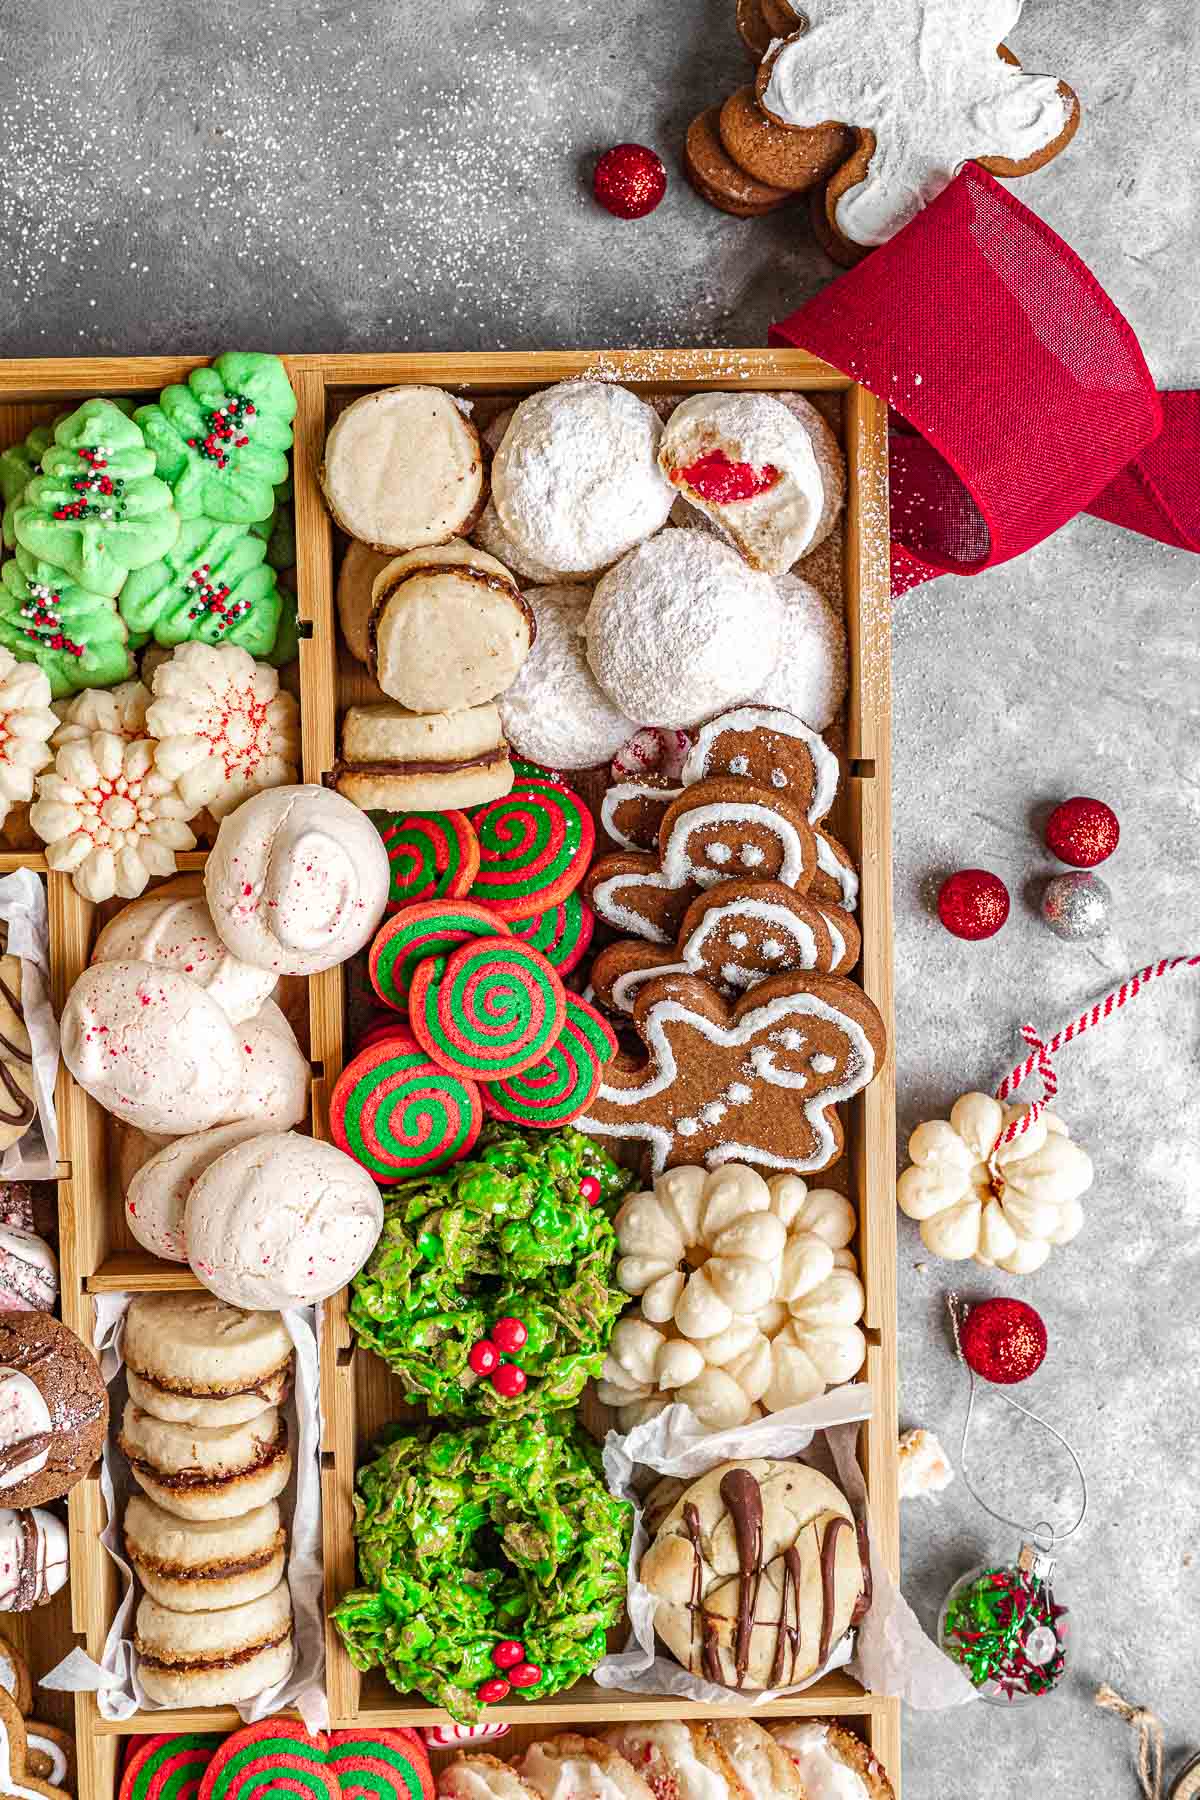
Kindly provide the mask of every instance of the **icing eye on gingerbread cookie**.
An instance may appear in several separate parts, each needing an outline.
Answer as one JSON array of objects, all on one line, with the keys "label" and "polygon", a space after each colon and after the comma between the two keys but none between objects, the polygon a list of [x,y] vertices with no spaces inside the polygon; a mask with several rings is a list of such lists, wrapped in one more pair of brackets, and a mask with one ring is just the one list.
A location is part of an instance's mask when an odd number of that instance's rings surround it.
[{"label": "icing eye on gingerbread cookie", "polygon": [[802,1173],[826,1168],[840,1155],[845,1137],[835,1105],[867,1087],[883,1065],[887,1033],[876,1007],[856,985],[834,976],[772,976],[730,1006],[706,982],[694,976],[660,975],[644,984],[634,1004],[633,1024],[646,1049],[644,1061],[618,1060],[607,1067],[603,1083],[578,1126],[587,1133],[646,1143],[653,1173],[681,1163],[702,1163],[711,1169],[731,1160]]}]

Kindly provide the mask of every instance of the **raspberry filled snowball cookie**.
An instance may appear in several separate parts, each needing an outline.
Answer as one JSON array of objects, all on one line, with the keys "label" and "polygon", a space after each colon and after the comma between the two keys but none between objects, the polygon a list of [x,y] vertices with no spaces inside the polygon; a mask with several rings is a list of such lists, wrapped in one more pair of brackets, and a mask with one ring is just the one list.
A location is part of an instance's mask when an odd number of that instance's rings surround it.
[{"label": "raspberry filled snowball cookie", "polygon": [[192,817],[205,808],[220,820],[253,793],[295,782],[300,746],[298,707],[290,694],[280,690],[277,672],[236,645],[213,646],[193,641],[177,647],[171,659],[154,670],[153,701],[147,712],[148,731],[158,740],[157,763],[161,772],[175,781]]},{"label": "raspberry filled snowball cookie", "polygon": [[781,639],[783,604],[771,578],[748,567],[736,551],[704,532],[672,530],[648,541],[627,556],[598,583],[586,619],[587,653],[591,669],[610,700],[630,718],[658,725],[689,727],[755,692],[776,666]]},{"label": "raspberry filled snowball cookie", "polygon": [[583,631],[593,591],[587,585],[556,585],[526,590],[525,597],[533,611],[537,628],[533,649],[514,684],[499,699],[498,706],[506,738],[519,755],[544,766],[561,769],[581,769],[609,763],[637,727],[609,699],[590,670]]},{"label": "raspberry filled snowball cookie", "polygon": [[485,500],[484,457],[477,430],[451,396],[431,386],[389,388],[360,397],[342,412],[327,436],[320,480],[332,517],[349,535],[381,551],[396,553],[423,546],[438,545],[472,530]]},{"label": "raspberry filled snowball cookie", "polygon": [[46,675],[34,663],[19,661],[9,652],[0,647],[0,826],[14,804],[31,801],[35,774],[54,760],[48,742],[60,723],[51,708],[51,685]]},{"label": "raspberry filled snowball cookie", "polygon": [[98,964],[84,971],[71,990],[61,1021],[61,1055],[74,1078],[107,1112],[142,1131],[178,1136],[203,1130],[235,1117],[243,1083],[243,1058],[238,1033],[214,999],[186,976],[162,965],[134,962]]},{"label": "raspberry filled snowball cookie", "polygon": [[187,823],[192,812],[173,781],[156,765],[157,744],[147,739],[130,742],[107,732],[95,732],[58,750],[53,768],[37,778],[38,797],[30,811],[30,826],[45,843],[48,868],[71,875],[76,890],[86,899],[98,903],[115,897],[136,898],[151,878],[175,873],[177,852],[193,849],[196,840]]},{"label": "raspberry filled snowball cookie", "polygon": [[753,704],[793,713],[814,730],[824,731],[841,710],[848,682],[848,659],[845,631],[841,618],[812,585],[790,573],[777,578],[775,585],[784,607],[779,657],[774,669],[751,699]]},{"label": "raspberry filled snowball cookie", "polygon": [[223,820],[205,869],[205,891],[213,921],[222,940],[235,955],[275,974],[311,975],[339,965],[367,944],[384,914],[390,887],[390,864],[382,839],[366,815],[341,795],[315,784],[271,789],[252,798]]},{"label": "raspberry filled snowball cookie", "polygon": [[566,383],[531,395],[518,405],[494,459],[492,474],[493,499],[500,521],[523,559],[530,558],[561,577],[590,575],[605,569],[664,525],[674,496],[656,461],[663,426],[655,410],[626,389],[609,384],[582,381]]},{"label": "raspberry filled snowball cookie", "polygon": [[798,395],[787,403],[763,393],[705,393],[688,398],[675,411],[665,429],[658,457],[665,476],[693,505],[717,523],[752,567],[780,575],[816,546],[832,527],[844,493],[844,473],[836,440],[818,413]]}]

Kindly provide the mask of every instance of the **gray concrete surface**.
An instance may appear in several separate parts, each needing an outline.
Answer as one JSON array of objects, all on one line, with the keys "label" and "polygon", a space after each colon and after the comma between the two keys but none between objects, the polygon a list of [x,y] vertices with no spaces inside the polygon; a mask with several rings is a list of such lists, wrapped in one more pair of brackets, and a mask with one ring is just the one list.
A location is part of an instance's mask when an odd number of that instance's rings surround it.
[{"label": "gray concrete surface", "polygon": [[[353,6],[304,0],[64,0],[54,7],[0,0],[0,353],[203,351],[249,342],[299,349],[762,343],[766,326],[831,275],[800,222],[786,216],[741,226],[708,210],[676,175],[665,205],[642,225],[616,224],[592,207],[580,177],[593,150],[625,137],[658,144],[673,165],[689,117],[746,78],[727,0],[672,0],[656,6],[580,0],[361,0]],[[1119,974],[1159,954],[1200,947],[1196,862],[1200,775],[1196,712],[1200,566],[1190,557],[1082,519],[1018,564],[971,583],[944,581],[906,597],[896,618],[896,812],[900,1098],[904,1130],[1005,1068],[1022,1017],[1052,1026]],[[1200,984],[1181,977],[1062,1060],[1063,1110],[1098,1164],[1086,1234],[1018,1289],[1044,1310],[1053,1348],[1030,1396],[1084,1451],[1093,1493],[1090,1521],[1063,1557],[1061,1586],[1080,1629],[1073,1676],[1060,1696],[1013,1716],[986,1709],[906,1719],[905,1787],[914,1800],[1052,1793],[1060,1800],[1135,1793],[1124,1728],[1091,1710],[1091,1690],[1104,1678],[1163,1712],[1173,1754],[1199,1744],[1196,1534],[1200,1392],[1195,1294],[1200,1148],[1197,1057]],[[1085,123],[1068,155],[1019,189],[1080,251],[1130,317],[1164,386],[1200,380],[1195,199],[1197,13],[1167,0],[1118,9],[1098,0],[1033,0],[1012,41],[1029,66],[1060,71],[1082,94]],[[1122,815],[1122,848],[1105,873],[1117,897],[1112,935],[1086,948],[1059,946],[1029,905],[1048,863],[1034,825],[1045,803],[1079,790],[1104,795]],[[942,1295],[953,1273],[923,1254],[914,1227],[901,1223],[902,1414],[953,1441],[965,1398],[942,1332]],[[956,1486],[941,1504],[913,1503],[904,1515],[907,1590],[927,1624],[948,1581],[977,1558],[1011,1547]],[[1069,1509],[1064,1465],[984,1414],[974,1465],[1004,1509]],[[938,871],[982,862],[1005,876],[1017,904],[1003,936],[984,946],[957,945],[931,919],[928,897]],[[978,1294],[1017,1286],[978,1274],[963,1285]]]}]

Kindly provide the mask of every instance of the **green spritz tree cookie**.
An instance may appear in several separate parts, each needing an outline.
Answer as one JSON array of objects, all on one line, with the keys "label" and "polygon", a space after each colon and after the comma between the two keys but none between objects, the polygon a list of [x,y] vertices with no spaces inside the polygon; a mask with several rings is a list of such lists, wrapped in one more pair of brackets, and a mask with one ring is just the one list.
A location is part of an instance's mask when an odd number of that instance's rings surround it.
[{"label": "green spritz tree cookie", "polygon": [[195,639],[210,644],[234,643],[258,659],[268,655],[275,643],[282,602],[274,571],[265,564],[267,545],[243,526],[219,523],[203,517],[184,520],[178,539],[163,559],[130,575],[121,591],[118,607],[136,645],[150,638],[167,647]]},{"label": "green spritz tree cookie", "polygon": [[0,643],[20,659],[35,662],[49,678],[54,699],[63,698],[89,687],[108,687],[127,679],[133,668],[126,628],[111,600],[82,588],[61,569],[38,560],[22,547],[0,570]]},{"label": "green spritz tree cookie", "polygon": [[296,400],[282,362],[275,356],[249,352],[225,352],[211,366],[193,370],[186,383],[164,388],[158,402],[138,409],[135,417],[156,457],[158,474],[171,485],[178,511],[184,517],[206,516],[222,522],[248,524],[268,519],[275,503],[275,488],[287,479]]},{"label": "green spritz tree cookie", "polygon": [[[23,441],[0,454],[0,503],[5,511],[0,532],[5,547],[11,550],[17,545],[12,517],[29,481],[39,473],[42,457],[54,441],[54,429],[69,416],[65,413],[57,416],[51,424],[34,426]],[[132,402],[119,398],[111,402],[129,418],[133,410]]]},{"label": "green spritz tree cookie", "polygon": [[91,592],[115,597],[129,573],[162,557],[175,541],[180,527],[169,487],[154,475],[154,456],[146,446],[139,427],[109,400],[89,399],[55,427],[54,442],[42,456],[42,471],[30,481],[12,516],[16,541],[40,560],[55,565]]}]

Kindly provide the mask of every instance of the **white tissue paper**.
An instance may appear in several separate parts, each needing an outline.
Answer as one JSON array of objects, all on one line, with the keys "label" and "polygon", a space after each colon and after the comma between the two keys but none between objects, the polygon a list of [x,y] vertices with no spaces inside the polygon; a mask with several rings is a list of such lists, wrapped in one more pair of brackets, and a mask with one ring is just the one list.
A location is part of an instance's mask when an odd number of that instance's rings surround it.
[{"label": "white tissue paper", "polygon": [[49,995],[49,948],[46,892],[42,880],[30,870],[19,870],[0,878],[0,922],[7,926],[7,949],[22,960],[22,1013],[30,1036],[37,1119],[19,1140],[6,1149],[0,1159],[0,1179],[34,1181],[55,1179],[58,1161],[58,1133],[54,1097],[59,1059],[59,1034]]},{"label": "white tissue paper", "polygon": [[[745,1696],[685,1671],[672,1657],[658,1654],[654,1634],[655,1597],[638,1581],[638,1569],[650,1541],[633,1482],[638,1468],[693,1480],[721,1462],[759,1457],[802,1459],[834,1474],[857,1516],[866,1518],[873,1584],[872,1605],[860,1627],[835,1646],[824,1668],[795,1686],[754,1693],[756,1706],[806,1688],[840,1665],[871,1691],[899,1696],[921,1710],[943,1708],[978,1698],[967,1678],[927,1637],[884,1566],[872,1541],[864,1480],[855,1454],[860,1423],[871,1415],[871,1389],[865,1382],[834,1389],[814,1400],[722,1432],[706,1432],[688,1407],[678,1402],[625,1435],[610,1430],[603,1446],[604,1471],[611,1491],[635,1503],[635,1523],[628,1568],[629,1639],[623,1652],[607,1655],[593,1672],[598,1685],[634,1692],[681,1696],[708,1704],[745,1706]],[[824,1445],[812,1443],[816,1433],[823,1433]]]},{"label": "white tissue paper", "polygon": [[[287,1576],[293,1604],[296,1659],[287,1680],[238,1705],[244,1723],[251,1723],[295,1707],[309,1732],[328,1728],[329,1718],[324,1682],[325,1628],[321,1534],[319,1372],[317,1346],[318,1308],[286,1309],[281,1315],[296,1350],[295,1381],[286,1409],[293,1443],[293,1474],[279,1504],[288,1522]],[[42,1680],[42,1685],[73,1691],[96,1690],[101,1716],[119,1722],[139,1710],[160,1710],[142,1694],[131,1633],[137,1593],[133,1574],[124,1556],[120,1527],[126,1501],[136,1487],[111,1432],[103,1450],[101,1483],[109,1522],[100,1540],[120,1571],[121,1598],[106,1640],[100,1665],[76,1649]],[[124,1317],[131,1295],[123,1293],[97,1296],[95,1346],[110,1394],[112,1417],[119,1419],[124,1402],[122,1340]]]}]

